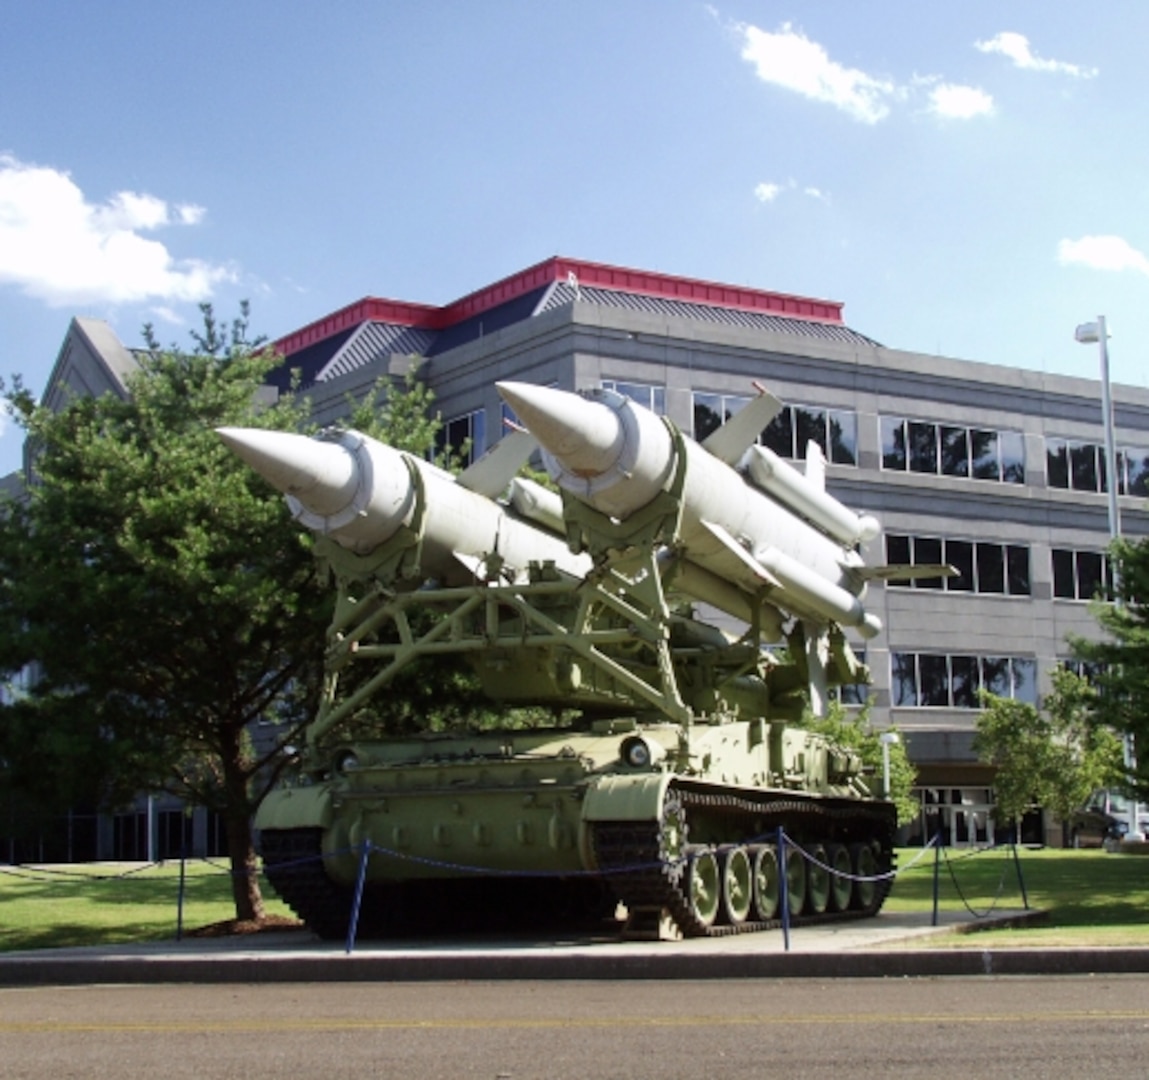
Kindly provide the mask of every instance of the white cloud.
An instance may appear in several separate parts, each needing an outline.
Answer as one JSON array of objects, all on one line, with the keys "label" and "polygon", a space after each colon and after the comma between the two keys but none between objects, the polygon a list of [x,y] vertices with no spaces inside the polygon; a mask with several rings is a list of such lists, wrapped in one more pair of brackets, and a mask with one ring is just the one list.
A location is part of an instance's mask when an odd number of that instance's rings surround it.
[{"label": "white cloud", "polygon": [[984,53],[999,53],[1011,59],[1016,67],[1028,70],[1066,74],[1076,78],[1092,78],[1098,74],[1098,68],[1084,68],[1072,63],[1041,58],[1032,53],[1027,36],[1014,32],[1002,32],[987,40],[974,42],[975,48]]},{"label": "white cloud", "polygon": [[[790,179],[784,184],[769,182],[761,182],[754,188],[754,195],[761,203],[769,203],[775,201],[784,191],[797,191],[798,185],[794,179]],[[802,188],[802,195],[825,202],[829,202],[828,195],[815,186],[806,186]]]},{"label": "white cloud", "polygon": [[994,104],[992,96],[978,88],[954,84],[942,83],[929,90],[929,111],[943,117],[955,119],[970,119],[977,116],[993,114]]},{"label": "white cloud", "polygon": [[796,92],[814,100],[830,104],[862,122],[873,124],[885,118],[890,112],[889,102],[898,99],[904,93],[895,84],[831,60],[823,46],[811,40],[786,22],[777,33],[770,33],[751,25],[742,24],[737,27],[743,43],[741,58],[753,64],[760,79]]},{"label": "white cloud", "polygon": [[151,312],[158,318],[167,323],[178,325],[184,325],[186,321],[180,314],[171,308],[165,305],[159,305],[151,307]]},{"label": "white cloud", "polygon": [[235,279],[234,270],[197,259],[175,259],[162,242],[140,235],[169,226],[198,224],[203,218],[203,208],[192,205],[171,206],[155,196],[128,191],[116,193],[102,205],[91,204],[68,174],[52,168],[23,163],[10,156],[0,155],[0,285],[11,284],[51,306],[151,300],[198,301],[209,298],[217,284]]},{"label": "white cloud", "polygon": [[1149,275],[1149,258],[1134,248],[1123,238],[1111,235],[1103,236],[1086,236],[1077,241],[1062,239],[1058,246],[1058,261],[1064,265],[1081,265],[1093,269],[1116,271],[1132,270]]}]

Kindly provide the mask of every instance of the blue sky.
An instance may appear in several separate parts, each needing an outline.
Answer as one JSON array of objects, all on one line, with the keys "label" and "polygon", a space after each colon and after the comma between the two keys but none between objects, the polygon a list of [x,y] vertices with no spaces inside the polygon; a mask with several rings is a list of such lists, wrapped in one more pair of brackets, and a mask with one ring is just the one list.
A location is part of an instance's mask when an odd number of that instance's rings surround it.
[{"label": "blue sky", "polygon": [[[149,320],[164,341],[186,342],[202,299],[226,316],[250,298],[255,329],[274,338],[365,295],[442,304],[554,254],[843,301],[848,324],[892,347],[1095,378],[1098,353],[1073,342],[1075,324],[1106,314],[1114,381],[1149,385],[1142,342],[1149,342],[1149,64],[1149,6],[1143,0],[925,3],[915,0],[715,0],[485,0],[331,0],[206,0],[178,5],[157,0],[0,0],[0,372],[42,389],[73,313],[107,319],[129,346]],[[0,435],[0,473],[17,467],[20,434],[10,426]]]}]

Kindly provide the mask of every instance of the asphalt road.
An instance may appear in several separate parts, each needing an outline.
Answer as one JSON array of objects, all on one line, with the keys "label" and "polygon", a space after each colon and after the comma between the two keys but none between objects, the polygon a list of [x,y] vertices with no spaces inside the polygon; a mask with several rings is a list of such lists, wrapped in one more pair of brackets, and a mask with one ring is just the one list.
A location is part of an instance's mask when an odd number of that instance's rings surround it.
[{"label": "asphalt road", "polygon": [[1145,1075],[1149,1056],[1149,977],[1128,975],[838,980],[775,979],[650,982],[499,982],[41,987],[0,989],[0,1077],[15,1078],[242,1078],[471,1077],[505,1080],[624,1077],[628,1080],[775,1076],[806,1080],[861,1074],[888,1077],[1031,1078]]}]

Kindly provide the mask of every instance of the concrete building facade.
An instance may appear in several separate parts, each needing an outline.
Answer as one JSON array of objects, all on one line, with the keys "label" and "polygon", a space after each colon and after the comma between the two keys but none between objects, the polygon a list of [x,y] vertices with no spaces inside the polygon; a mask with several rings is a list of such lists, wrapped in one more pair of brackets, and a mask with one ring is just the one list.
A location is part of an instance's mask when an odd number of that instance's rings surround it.
[{"label": "concrete building facade", "polygon": [[[507,378],[575,390],[612,384],[700,439],[763,385],[787,405],[761,438],[780,455],[801,461],[808,438],[819,442],[828,459],[826,488],[848,506],[877,516],[884,531],[863,550],[868,564],[951,563],[959,577],[872,586],[868,607],[881,617],[886,631],[873,641],[853,643],[872,669],[872,719],[900,731],[917,771],[923,817],[906,840],[944,828],[954,844],[992,841],[992,774],[972,751],[979,688],[1034,702],[1050,688],[1050,670],[1070,658],[1067,636],[1097,633],[1087,603],[1105,580],[1108,525],[1099,382],[903,351],[878,343],[844,323],[841,304],[554,257],[441,307],[368,297],[278,339],[285,363],[273,380],[282,390],[296,377],[318,421],[337,424],[352,399],[416,362],[436,397],[446,442],[480,453],[497,440],[507,415],[493,384]],[[1122,528],[1129,536],[1149,535],[1149,391],[1119,385],[1113,389]],[[53,377],[54,384],[96,379],[75,369],[111,364],[113,382],[122,376],[127,350],[88,320],[74,320]]]}]

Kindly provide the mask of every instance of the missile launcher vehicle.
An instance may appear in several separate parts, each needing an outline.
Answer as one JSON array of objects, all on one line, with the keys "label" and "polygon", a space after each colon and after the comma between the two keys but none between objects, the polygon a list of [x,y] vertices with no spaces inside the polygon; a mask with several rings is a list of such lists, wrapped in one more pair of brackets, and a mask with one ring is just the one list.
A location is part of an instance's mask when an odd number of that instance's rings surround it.
[{"label": "missile launcher vehicle", "polygon": [[[780,403],[764,392],[700,446],[668,422],[609,390],[580,395],[512,382],[499,390],[528,430],[513,432],[458,478],[356,432],[332,430],[315,439],[261,430],[220,429],[221,439],[285,495],[333,576],[338,598],[327,642],[325,695],[287,779],[264,800],[256,819],[265,871],[278,894],[322,937],[344,938],[360,883],[358,933],[373,936],[491,927],[611,928],[633,937],[722,935],[777,926],[782,895],[795,922],[873,915],[888,893],[896,819],[894,806],[871,793],[858,756],[797,725],[805,708],[824,709],[831,686],[865,681],[867,673],[846,644],[843,625],[870,637],[881,625],[864,607],[867,570],[856,547],[878,527],[825,493],[815,447],[804,475],[752,445]],[[449,655],[466,663],[505,722],[492,727],[380,736],[372,717],[402,671]],[[538,448],[559,492],[514,474]]]}]

